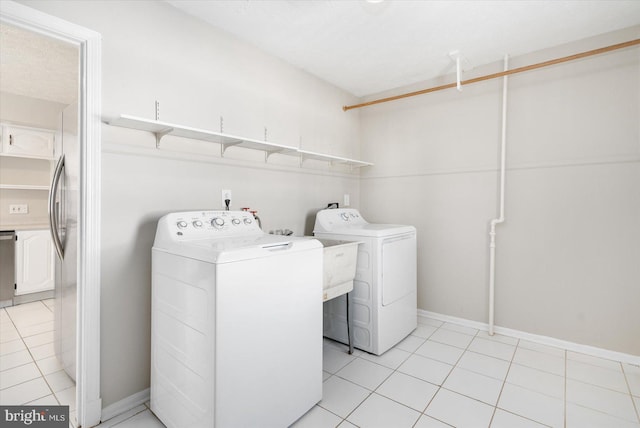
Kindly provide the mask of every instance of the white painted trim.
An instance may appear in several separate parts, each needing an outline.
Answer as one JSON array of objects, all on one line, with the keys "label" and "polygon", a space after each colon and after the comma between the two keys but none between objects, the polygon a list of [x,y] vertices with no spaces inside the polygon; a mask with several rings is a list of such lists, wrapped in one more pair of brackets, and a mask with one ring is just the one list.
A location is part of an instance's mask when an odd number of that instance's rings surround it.
[{"label": "white painted trim", "polygon": [[[514,171],[561,168],[587,167],[605,165],[614,165],[640,162],[640,155],[634,154],[606,157],[595,159],[590,159],[568,160],[525,163],[517,164],[507,167],[507,171]],[[361,180],[372,180],[392,178],[405,178],[465,174],[475,174],[498,173],[500,168],[493,166],[480,166],[476,167],[443,169],[434,169],[411,173],[387,174],[369,174]]]},{"label": "white painted trim", "polygon": [[81,176],[79,229],[80,241],[78,252],[79,256],[77,338],[77,389],[76,396],[79,425],[89,427],[100,423],[101,411],[100,384],[100,176],[101,157],[101,37],[99,33],[12,1],[5,0],[0,11],[0,20],[5,23],[16,26],[73,44],[78,46],[80,54],[80,79],[81,85],[79,105],[80,117],[79,129]]},{"label": "white painted trim", "polygon": [[108,421],[113,418],[123,415],[141,405],[143,405],[150,400],[150,389],[147,388],[110,405],[102,409],[102,421]]},{"label": "white painted trim", "polygon": [[[494,330],[498,334],[550,346],[562,348],[571,351],[625,363],[636,365],[640,365],[640,356],[633,355],[572,342],[546,336],[539,335],[508,328],[496,326]],[[418,317],[428,318],[475,329],[488,332],[488,324],[475,321],[418,309]]]}]

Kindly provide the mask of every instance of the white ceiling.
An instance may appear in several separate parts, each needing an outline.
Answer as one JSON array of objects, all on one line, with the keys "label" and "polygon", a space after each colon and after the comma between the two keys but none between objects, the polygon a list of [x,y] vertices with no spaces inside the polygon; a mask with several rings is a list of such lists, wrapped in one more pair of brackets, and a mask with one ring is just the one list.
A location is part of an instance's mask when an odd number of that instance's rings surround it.
[{"label": "white ceiling", "polygon": [[[505,53],[515,56],[572,41],[640,24],[640,0],[617,1],[613,0],[487,1],[386,0],[377,3],[361,0],[167,0],[170,4],[244,40],[357,96],[363,96],[425,80],[453,72],[454,64],[448,53],[458,49],[467,60],[467,68],[501,60]],[[69,104],[77,98],[78,52],[75,46],[1,23],[0,28],[0,91]]]},{"label": "white ceiling", "polygon": [[0,27],[0,91],[69,105],[78,98],[78,80],[79,68],[77,47],[70,44],[29,31],[2,23]]},{"label": "white ceiling", "polygon": [[507,54],[515,56],[608,32],[640,24],[640,1],[588,0],[493,1],[357,0],[221,0],[213,1],[191,0],[166,0],[173,6],[203,20],[357,96],[367,95],[433,78],[452,72],[455,64],[448,54],[457,49],[468,62],[467,69],[500,60]]}]

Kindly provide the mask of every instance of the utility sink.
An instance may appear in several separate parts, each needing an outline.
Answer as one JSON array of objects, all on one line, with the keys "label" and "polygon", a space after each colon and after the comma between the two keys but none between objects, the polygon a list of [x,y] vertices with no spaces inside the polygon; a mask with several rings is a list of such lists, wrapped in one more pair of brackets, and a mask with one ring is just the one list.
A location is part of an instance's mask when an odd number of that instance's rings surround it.
[{"label": "utility sink", "polygon": [[356,269],[358,242],[336,240],[318,239],[324,246],[323,255],[323,302],[349,292],[353,289],[353,282],[355,277]]}]

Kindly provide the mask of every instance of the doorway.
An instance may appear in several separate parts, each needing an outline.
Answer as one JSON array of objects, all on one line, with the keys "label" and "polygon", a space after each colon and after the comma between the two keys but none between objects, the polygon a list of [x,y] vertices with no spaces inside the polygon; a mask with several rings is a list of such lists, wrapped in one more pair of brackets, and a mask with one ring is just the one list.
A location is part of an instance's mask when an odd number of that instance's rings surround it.
[{"label": "doorway", "polygon": [[[79,214],[73,228],[65,230],[60,236],[64,244],[74,243],[64,257],[72,262],[72,279],[73,289],[60,290],[60,298],[37,300],[23,305],[32,305],[31,309],[49,309],[57,303],[68,306],[62,314],[74,314],[73,320],[63,329],[67,332],[65,347],[60,346],[61,354],[57,359],[70,379],[54,378],[46,383],[71,382],[75,376],[76,386],[72,393],[63,398],[53,394],[57,401],[66,404],[75,403],[76,411],[74,425],[85,427],[96,426],[100,421],[101,411],[100,388],[100,327],[99,295],[100,279],[100,236],[99,232],[100,196],[100,34],[11,1],[4,1],[0,13],[0,23],[3,29],[17,30],[27,37],[36,36],[61,47],[69,47],[76,52],[76,91],[77,113],[70,113],[73,125],[64,134],[70,133],[66,141],[76,141],[76,147],[67,166],[77,172],[77,176],[71,176],[61,185],[76,192],[69,197],[76,206],[71,209]],[[58,218],[65,205],[58,200],[51,204],[51,197],[47,197],[49,204],[47,212]],[[23,188],[18,190],[55,194],[56,192],[44,192],[41,183],[32,188]],[[57,162],[64,150],[59,148],[52,160]],[[42,368],[35,362],[34,367],[42,373]],[[58,264],[58,273],[66,269]],[[42,340],[48,340],[52,337],[44,335]],[[19,98],[26,95],[12,94]],[[16,312],[15,320],[21,316]],[[65,137],[60,129],[60,136]],[[51,317],[44,312],[44,317]]]}]

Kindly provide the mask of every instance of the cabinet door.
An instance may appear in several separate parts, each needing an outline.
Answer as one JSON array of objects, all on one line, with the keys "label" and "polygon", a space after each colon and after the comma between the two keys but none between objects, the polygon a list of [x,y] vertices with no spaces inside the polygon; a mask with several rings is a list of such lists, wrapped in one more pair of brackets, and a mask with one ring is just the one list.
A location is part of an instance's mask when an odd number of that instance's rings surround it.
[{"label": "cabinet door", "polygon": [[53,157],[54,141],[54,133],[51,131],[8,125],[3,126],[2,149],[3,153],[12,155],[30,157],[28,156],[49,158]]},{"label": "cabinet door", "polygon": [[48,230],[39,230],[35,231],[16,231],[16,287],[15,294],[19,295],[50,290],[54,289],[54,259],[53,246],[50,234]]}]

